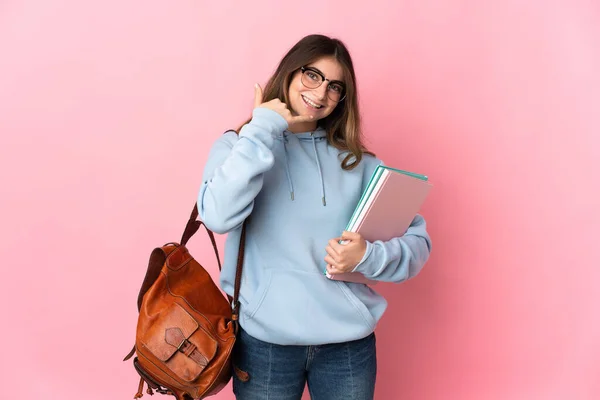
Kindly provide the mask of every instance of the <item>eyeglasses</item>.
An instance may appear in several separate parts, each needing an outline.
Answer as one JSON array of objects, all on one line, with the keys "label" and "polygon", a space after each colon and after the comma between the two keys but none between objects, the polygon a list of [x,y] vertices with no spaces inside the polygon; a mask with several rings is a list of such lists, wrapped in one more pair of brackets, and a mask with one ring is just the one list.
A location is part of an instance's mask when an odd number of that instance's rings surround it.
[{"label": "eyeglasses", "polygon": [[315,89],[321,86],[325,80],[329,82],[327,89],[327,95],[329,99],[335,102],[340,102],[345,99],[346,95],[345,85],[339,81],[332,81],[328,79],[317,69],[309,67],[301,67],[301,81],[304,86],[310,89]]}]

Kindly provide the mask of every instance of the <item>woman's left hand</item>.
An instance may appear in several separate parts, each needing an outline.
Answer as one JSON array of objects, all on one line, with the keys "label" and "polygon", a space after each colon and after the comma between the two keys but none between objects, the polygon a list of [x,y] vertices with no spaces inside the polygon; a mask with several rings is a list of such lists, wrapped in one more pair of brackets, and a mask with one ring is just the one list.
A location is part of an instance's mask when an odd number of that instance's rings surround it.
[{"label": "woman's left hand", "polygon": [[[324,258],[327,263],[327,270],[331,275],[351,272],[358,264],[362,259],[366,251],[367,245],[365,240],[360,234],[344,231],[341,237],[332,239],[328,242],[329,244],[326,248],[327,256]],[[340,240],[344,242],[344,244],[339,244]]]}]

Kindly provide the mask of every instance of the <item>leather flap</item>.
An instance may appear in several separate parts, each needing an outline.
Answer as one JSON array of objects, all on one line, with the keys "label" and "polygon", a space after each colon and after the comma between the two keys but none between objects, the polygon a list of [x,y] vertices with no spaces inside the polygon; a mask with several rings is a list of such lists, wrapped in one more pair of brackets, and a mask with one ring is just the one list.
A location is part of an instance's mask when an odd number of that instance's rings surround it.
[{"label": "leather flap", "polygon": [[[197,322],[183,307],[176,303],[173,303],[160,313],[157,319],[145,336],[144,344],[159,360],[166,361],[176,353],[181,342],[174,344],[169,344],[174,341],[166,336],[168,332],[176,332],[182,335],[182,339],[189,339],[199,326]],[[216,350],[216,342],[215,344],[215,352]]]},{"label": "leather flap", "polygon": [[166,260],[166,266],[171,270],[175,271],[180,269],[192,260],[192,257],[186,247],[182,245],[178,245],[176,249],[169,254]]}]

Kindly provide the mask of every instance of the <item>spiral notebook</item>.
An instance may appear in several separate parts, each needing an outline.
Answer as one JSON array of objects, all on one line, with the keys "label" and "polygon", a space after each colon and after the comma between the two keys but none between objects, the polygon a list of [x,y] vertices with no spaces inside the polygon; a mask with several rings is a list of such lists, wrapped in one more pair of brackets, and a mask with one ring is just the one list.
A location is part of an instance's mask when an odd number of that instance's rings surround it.
[{"label": "spiral notebook", "polygon": [[[379,165],[374,172],[347,226],[346,231],[360,233],[366,241],[373,242],[377,240],[386,241],[396,237],[403,236],[424,202],[432,187],[426,176],[385,166]],[[361,273],[355,272],[334,275],[330,275],[325,270],[325,275],[330,279],[351,282],[363,283],[371,285],[378,283],[365,277]]]}]

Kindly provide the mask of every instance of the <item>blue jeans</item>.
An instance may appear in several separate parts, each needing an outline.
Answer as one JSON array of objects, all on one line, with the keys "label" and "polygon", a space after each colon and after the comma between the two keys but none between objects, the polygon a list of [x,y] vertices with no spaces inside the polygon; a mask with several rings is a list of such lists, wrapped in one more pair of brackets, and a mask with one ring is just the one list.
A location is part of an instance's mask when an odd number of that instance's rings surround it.
[{"label": "blue jeans", "polygon": [[376,375],[376,341],[373,333],[362,339],[344,343],[309,346],[285,346],[262,342],[240,329],[233,355],[234,365],[249,374],[249,379],[245,382],[241,381],[234,372],[233,389],[237,400],[300,400],[307,383],[312,400],[373,400]]}]

